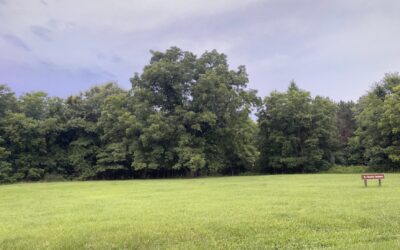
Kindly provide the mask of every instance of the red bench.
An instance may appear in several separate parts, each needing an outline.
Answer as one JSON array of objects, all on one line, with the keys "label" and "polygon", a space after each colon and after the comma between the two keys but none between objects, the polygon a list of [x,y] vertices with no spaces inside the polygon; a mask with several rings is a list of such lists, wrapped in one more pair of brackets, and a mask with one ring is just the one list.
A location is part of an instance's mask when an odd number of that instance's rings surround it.
[{"label": "red bench", "polygon": [[364,184],[366,188],[367,186],[367,181],[369,180],[373,180],[377,179],[379,182],[379,186],[381,186],[381,180],[384,179],[384,174],[382,173],[369,173],[367,174],[363,174],[361,175],[361,179],[364,180]]}]

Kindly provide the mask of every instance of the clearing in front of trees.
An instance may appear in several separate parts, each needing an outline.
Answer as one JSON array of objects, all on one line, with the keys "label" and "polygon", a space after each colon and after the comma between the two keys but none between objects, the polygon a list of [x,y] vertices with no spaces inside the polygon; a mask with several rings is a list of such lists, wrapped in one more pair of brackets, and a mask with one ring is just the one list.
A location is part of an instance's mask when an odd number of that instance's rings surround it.
[{"label": "clearing in front of trees", "polygon": [[4,185],[0,186],[0,249],[49,249],[60,248],[67,249],[90,248],[102,249],[139,248],[183,249],[236,248],[323,248],[327,247],[360,249],[371,248],[391,249],[400,248],[400,174],[386,174],[381,187],[371,180],[365,188],[359,174],[315,174],[313,175],[289,175],[226,177],[187,179],[114,181],[40,183]]}]

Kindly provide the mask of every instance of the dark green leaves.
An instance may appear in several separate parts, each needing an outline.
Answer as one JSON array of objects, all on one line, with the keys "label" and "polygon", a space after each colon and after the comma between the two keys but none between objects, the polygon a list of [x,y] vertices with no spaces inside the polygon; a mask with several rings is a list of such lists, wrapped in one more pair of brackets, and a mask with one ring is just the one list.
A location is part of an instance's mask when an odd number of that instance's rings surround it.
[{"label": "dark green leaves", "polygon": [[299,172],[315,172],[326,168],[330,165],[334,163],[334,154],[337,148],[337,134],[335,114],[336,114],[336,105],[328,99],[320,97],[311,98],[310,93],[299,89],[293,81],[285,93],[274,92],[269,96],[265,98],[262,109],[258,112],[260,130],[259,145],[261,153],[259,165],[262,170],[276,173]]}]

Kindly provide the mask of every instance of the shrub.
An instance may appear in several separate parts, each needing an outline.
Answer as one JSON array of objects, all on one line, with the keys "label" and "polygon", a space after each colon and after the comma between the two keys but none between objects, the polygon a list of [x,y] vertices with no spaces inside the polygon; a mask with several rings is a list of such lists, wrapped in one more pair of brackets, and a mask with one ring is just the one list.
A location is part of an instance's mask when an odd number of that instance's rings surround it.
[{"label": "shrub", "polygon": [[369,172],[371,171],[370,167],[366,166],[350,166],[334,165],[326,171],[323,172],[326,173],[341,173],[345,174],[356,173],[362,173]]}]

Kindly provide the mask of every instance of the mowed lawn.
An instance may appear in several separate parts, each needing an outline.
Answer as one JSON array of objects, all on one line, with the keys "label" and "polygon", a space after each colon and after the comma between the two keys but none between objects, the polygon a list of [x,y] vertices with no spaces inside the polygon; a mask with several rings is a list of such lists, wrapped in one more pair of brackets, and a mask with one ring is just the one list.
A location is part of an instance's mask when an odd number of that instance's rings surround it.
[{"label": "mowed lawn", "polygon": [[387,174],[381,189],[377,185],[377,181],[371,181],[368,188],[364,187],[359,174],[317,174],[315,175],[288,175],[155,180],[108,181],[18,184],[0,186],[0,249],[166,249],[297,249],[320,248],[349,249],[400,249],[400,174]]}]

